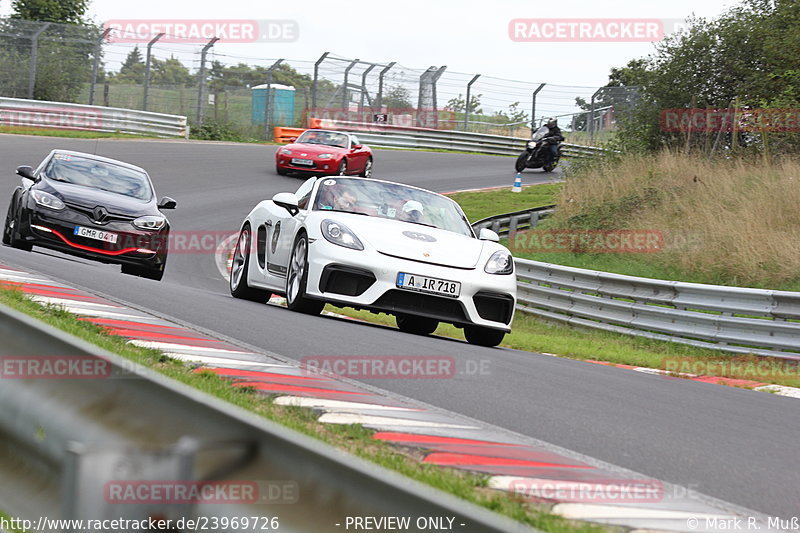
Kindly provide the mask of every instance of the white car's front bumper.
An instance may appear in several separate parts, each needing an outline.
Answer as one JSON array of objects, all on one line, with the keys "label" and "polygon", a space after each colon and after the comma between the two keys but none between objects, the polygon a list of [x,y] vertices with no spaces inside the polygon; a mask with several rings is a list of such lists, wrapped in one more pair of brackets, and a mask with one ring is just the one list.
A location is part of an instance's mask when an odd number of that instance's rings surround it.
[{"label": "white car's front bumper", "polygon": [[[373,250],[354,250],[330,244],[322,238],[310,243],[308,256],[309,264],[307,295],[343,305],[401,314],[424,316],[459,325],[472,324],[509,332],[516,301],[516,275],[493,275],[485,273],[482,264],[473,269],[463,269],[436,265],[388,256]],[[397,288],[396,282],[399,271],[428,277],[461,282],[461,291],[458,298],[431,295]],[[375,280],[369,280],[366,273],[371,273]]]}]

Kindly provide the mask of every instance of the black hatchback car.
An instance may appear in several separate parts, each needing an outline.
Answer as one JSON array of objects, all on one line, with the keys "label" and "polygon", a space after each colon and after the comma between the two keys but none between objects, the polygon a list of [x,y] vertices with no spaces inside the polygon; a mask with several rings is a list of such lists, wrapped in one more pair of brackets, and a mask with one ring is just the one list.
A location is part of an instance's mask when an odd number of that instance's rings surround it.
[{"label": "black hatchback car", "polygon": [[149,176],[143,169],[120,161],[75,151],[53,150],[35,170],[29,166],[19,166],[16,171],[23,179],[12,195],[2,237],[3,244],[29,251],[36,245],[108,263],[121,264],[123,273],[158,280],[162,278],[168,254],[169,222],[160,210],[174,209],[177,202],[166,196],[158,202]]}]

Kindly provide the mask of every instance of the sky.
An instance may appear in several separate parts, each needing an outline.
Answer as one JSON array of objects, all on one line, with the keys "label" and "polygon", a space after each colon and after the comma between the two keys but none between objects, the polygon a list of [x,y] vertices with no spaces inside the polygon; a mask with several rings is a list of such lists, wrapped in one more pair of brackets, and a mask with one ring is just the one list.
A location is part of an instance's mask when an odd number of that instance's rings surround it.
[{"label": "sky", "polygon": [[[306,61],[307,69],[325,51],[341,57],[381,63],[396,61],[402,68],[423,70],[430,66],[447,66],[447,78],[451,91],[455,92],[475,74],[482,73],[483,93],[502,90],[498,83],[488,81],[488,77],[518,80],[532,84],[547,83],[549,91],[558,85],[582,88],[571,91],[591,94],[590,88],[605,85],[611,67],[624,66],[629,60],[649,54],[654,50],[652,42],[597,42],[588,38],[577,42],[516,42],[509,36],[509,22],[515,19],[537,19],[533,25],[541,31],[542,19],[654,19],[678,22],[691,15],[712,18],[739,2],[728,0],[674,0],[670,1],[594,0],[406,0],[402,2],[309,0],[280,2],[241,0],[218,2],[187,0],[137,0],[133,2],[114,0],[91,0],[88,16],[97,23],[115,20],[173,20],[200,19],[216,21],[243,19],[292,21],[297,33],[293,42],[217,43],[209,56],[227,63],[271,64],[277,58]],[[193,59],[196,68],[199,45],[160,44],[153,48],[156,56],[176,55]],[[120,46],[106,55],[111,70],[122,61],[129,47]],[[9,14],[11,0],[0,0],[0,16]]]}]

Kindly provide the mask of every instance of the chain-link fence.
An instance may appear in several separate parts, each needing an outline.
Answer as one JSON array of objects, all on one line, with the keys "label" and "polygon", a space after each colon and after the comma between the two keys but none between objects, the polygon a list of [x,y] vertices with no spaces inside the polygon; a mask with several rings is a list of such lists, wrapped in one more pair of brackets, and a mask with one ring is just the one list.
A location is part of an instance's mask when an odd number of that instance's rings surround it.
[{"label": "chain-link fence", "polygon": [[83,103],[185,115],[196,129],[205,123],[223,125],[251,138],[270,138],[272,126],[307,126],[310,117],[327,118],[352,122],[382,123],[525,137],[547,117],[557,117],[571,142],[603,141],[614,128],[619,115],[637,96],[630,88],[605,88],[568,86],[498,78],[478,73],[451,72],[445,65],[414,69],[394,62],[344,58],[331,53],[304,60],[239,56],[215,51],[215,39],[191,40],[164,33],[126,38],[119,29],[0,19],[0,96]]}]

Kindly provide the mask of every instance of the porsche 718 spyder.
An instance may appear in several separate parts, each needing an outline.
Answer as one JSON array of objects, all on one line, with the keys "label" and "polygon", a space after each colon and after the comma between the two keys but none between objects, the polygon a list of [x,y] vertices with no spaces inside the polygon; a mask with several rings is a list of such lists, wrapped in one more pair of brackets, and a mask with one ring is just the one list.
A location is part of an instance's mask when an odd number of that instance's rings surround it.
[{"label": "porsche 718 spyder", "polygon": [[499,243],[497,234],[485,228],[477,237],[457,203],[447,197],[419,188],[380,180],[345,177],[311,177],[294,193],[278,193],[270,200],[260,202],[244,219],[234,251],[230,280],[230,292],[234,297],[263,302],[273,293],[286,295],[288,309],[310,314],[319,314],[325,303],[393,314],[400,330],[425,335],[432,333],[441,321],[464,329],[466,339],[473,344],[496,347],[510,329],[516,302],[516,281],[511,253]]}]

